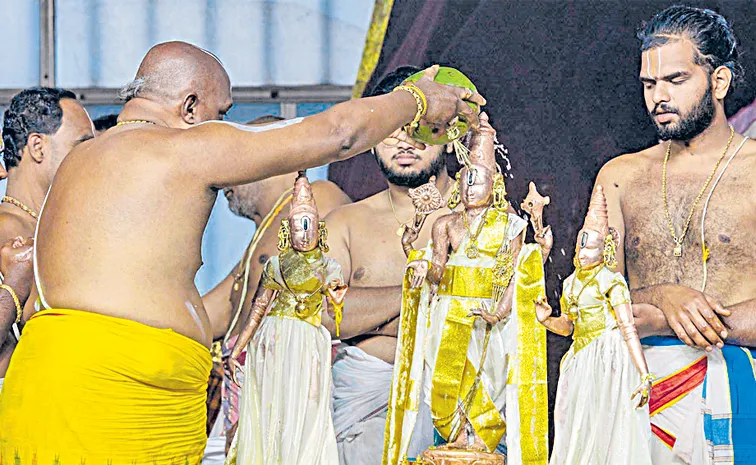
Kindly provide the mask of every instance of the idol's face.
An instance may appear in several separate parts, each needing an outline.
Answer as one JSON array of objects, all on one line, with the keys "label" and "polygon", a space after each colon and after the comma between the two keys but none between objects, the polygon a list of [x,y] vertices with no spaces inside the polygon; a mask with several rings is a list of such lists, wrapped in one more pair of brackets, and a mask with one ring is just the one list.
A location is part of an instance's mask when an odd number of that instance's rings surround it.
[{"label": "idol's face", "polygon": [[666,44],[643,51],[639,77],[644,87],[644,97],[647,110],[660,138],[664,140],[677,140],[686,141],[694,138],[710,126],[715,115],[714,99],[712,95],[712,77],[705,67],[696,63],[697,50],[692,42],[683,38],[670,40]]},{"label": "idol's face", "polygon": [[576,251],[578,262],[581,268],[589,268],[603,262],[604,236],[599,232],[591,229],[583,228],[578,234]]},{"label": "idol's face", "polygon": [[460,189],[461,199],[464,205],[469,208],[478,207],[482,207],[490,205],[492,199],[493,185],[493,173],[483,165],[473,164],[468,167],[464,167],[460,172]]},{"label": "idol's face", "polygon": [[375,156],[382,173],[391,184],[404,187],[415,188],[428,182],[431,176],[438,176],[442,169],[445,169],[445,146],[427,146],[422,151],[398,139],[392,138],[387,138],[375,147]]},{"label": "idol's face", "polygon": [[318,229],[319,219],[317,213],[301,211],[292,214],[289,218],[292,248],[297,251],[302,252],[307,252],[315,249],[318,245]]}]

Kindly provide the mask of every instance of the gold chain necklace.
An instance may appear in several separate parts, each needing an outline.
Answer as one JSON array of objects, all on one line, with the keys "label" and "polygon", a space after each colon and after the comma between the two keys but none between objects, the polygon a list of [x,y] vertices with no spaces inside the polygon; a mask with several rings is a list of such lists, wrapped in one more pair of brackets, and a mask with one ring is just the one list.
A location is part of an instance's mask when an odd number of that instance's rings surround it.
[{"label": "gold chain necklace", "polygon": [[462,213],[464,227],[469,236],[469,244],[465,251],[468,258],[473,259],[478,258],[480,254],[477,245],[477,239],[481,232],[486,221],[486,218],[490,208],[488,205],[481,216],[481,219],[475,233],[471,231],[467,216],[467,210],[465,209]]},{"label": "gold chain necklace", "polygon": [[411,218],[403,223],[399,218],[398,218],[393,201],[390,186],[387,190],[389,202],[392,210],[393,215],[395,219],[400,226],[396,231],[396,236],[402,236],[406,228],[408,223],[413,219]]},{"label": "gold chain necklace", "polygon": [[123,120],[125,121],[121,121],[117,122],[116,127],[128,124],[150,124],[155,125],[156,123],[152,121],[144,120]]},{"label": "gold chain necklace", "polygon": [[20,208],[31,216],[36,220],[38,217],[38,213],[27,206],[18,200],[10,196],[6,195],[2,198],[2,203],[9,203],[16,206]]},{"label": "gold chain necklace", "polygon": [[574,295],[574,291],[575,281],[577,281],[577,273],[579,269],[576,272],[575,277],[572,282],[567,297],[567,301],[569,305],[568,314],[568,318],[573,319],[577,317],[577,311],[580,298],[583,292],[596,278],[598,274],[603,266],[603,264],[599,264],[596,268],[596,270],[585,283],[577,295],[577,296]]},{"label": "gold chain necklace", "polygon": [[667,195],[667,165],[671,151],[672,141],[668,141],[666,153],[663,164],[662,181],[662,193],[666,219],[669,230],[675,246],[673,250],[674,257],[680,258],[682,255],[682,244],[687,233],[695,210],[698,204],[708,187],[728,151],[734,136],[734,128],[730,126],[730,137],[722,154],[698,195],[692,205],[680,236],[677,236],[675,230],[669,211]]}]

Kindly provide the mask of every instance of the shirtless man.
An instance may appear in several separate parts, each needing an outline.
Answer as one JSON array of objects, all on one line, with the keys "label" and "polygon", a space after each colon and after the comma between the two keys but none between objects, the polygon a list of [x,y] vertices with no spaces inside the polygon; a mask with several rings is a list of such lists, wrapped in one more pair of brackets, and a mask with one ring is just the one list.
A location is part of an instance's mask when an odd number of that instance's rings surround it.
[{"label": "shirtless man", "polygon": [[[232,105],[229,78],[217,57],[187,43],[171,42],[154,46],[143,59],[134,81],[123,90],[127,101],[118,119],[121,125],[76,148],[62,164],[40,217],[37,250],[40,298],[47,309],[32,318],[11,362],[0,402],[0,451],[5,456],[33,456],[41,463],[59,462],[168,463],[199,461],[206,441],[206,390],[211,361],[209,351],[213,330],[193,280],[201,263],[200,242],[219,189],[345,159],[371,147],[417,117],[423,106],[415,88],[372,99],[352,100],[282,128],[255,132],[254,128],[222,123],[197,124],[222,118]],[[432,80],[437,69],[432,67],[417,85],[427,99],[426,121],[444,128],[457,113],[477,124],[477,118],[464,99],[483,100],[468,90],[435,84]]]},{"label": "shirtless man", "polygon": [[[268,258],[279,253],[277,233],[282,220],[288,215],[288,194],[298,173],[290,173],[247,184],[225,188],[224,193],[229,203],[229,208],[234,214],[253,220],[258,229],[240,262],[223,281],[203,297],[203,303],[211,319],[215,339],[223,338],[222,348],[224,359],[229,355],[243,324],[247,320],[263,267]],[[225,363],[222,391],[225,441],[229,446],[235,432],[238,419],[240,389],[233,381]],[[311,187],[318,206],[318,210],[323,217],[336,207],[350,203],[349,197],[335,184],[326,180],[312,182]],[[249,122],[250,125],[271,124],[284,119],[276,116],[265,116]],[[244,303],[240,302],[244,294]]]},{"label": "shirtless man", "polygon": [[[57,170],[64,158],[73,147],[93,137],[93,126],[85,110],[78,102],[75,95],[67,90],[50,88],[29,88],[15,95],[4,114],[2,131],[3,143],[3,157],[8,174],[6,193],[0,205],[0,245],[16,237],[30,238],[34,236],[38,213]],[[12,333],[10,329],[16,318],[14,317],[7,326],[0,323],[0,386],[17,342],[17,326]],[[21,322],[26,321],[34,311],[35,291],[32,298],[28,299]],[[33,281],[23,285],[33,290]]]},{"label": "shirtless man", "polygon": [[[749,347],[756,347],[756,248],[752,236],[756,220],[756,144],[730,129],[725,116],[724,99],[741,73],[734,33],[723,17],[711,11],[676,5],[656,14],[639,32],[642,54],[640,74],[646,106],[662,142],[638,153],[624,155],[607,163],[598,174],[597,184],[604,187],[608,202],[610,224],[619,231],[624,247],[617,250],[618,268],[627,274],[640,336],[655,336],[644,340],[650,371],[660,379],[655,383],[650,404],[654,464],[708,464],[717,459],[735,456],[735,463],[750,463],[754,455],[742,456],[742,445],[753,451],[754,391],[756,384]],[[705,239],[703,243],[702,221],[705,217]]]},{"label": "shirtless man", "polygon": [[[447,199],[453,184],[446,171],[446,150],[444,146],[433,146],[420,150],[404,142],[390,138],[376,145],[374,153],[388,184],[388,189],[363,200],[334,210],[325,220],[329,229],[329,255],[340,264],[350,287],[347,293],[339,337],[347,344],[340,349],[334,364],[334,426],[342,465],[379,464],[382,453],[385,420],[397,340],[403,276],[407,260],[402,248],[400,228],[414,218],[414,209],[407,189],[424,184],[435,174],[437,187]],[[387,76],[376,86],[371,95],[385,94],[419,69],[403,66]],[[434,220],[445,212],[441,209],[427,218],[415,244],[428,244]],[[330,320],[323,320],[335,339],[335,329]]]}]

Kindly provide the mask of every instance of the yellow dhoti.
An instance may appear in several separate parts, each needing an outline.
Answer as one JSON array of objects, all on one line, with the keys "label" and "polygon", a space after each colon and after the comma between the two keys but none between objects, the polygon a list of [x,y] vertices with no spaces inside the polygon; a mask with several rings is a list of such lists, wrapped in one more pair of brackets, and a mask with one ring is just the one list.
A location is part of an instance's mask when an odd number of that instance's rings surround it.
[{"label": "yellow dhoti", "polygon": [[205,443],[206,397],[207,380],[212,363],[208,348],[169,329],[159,329],[129,320],[76,310],[51,309],[40,312],[29,321],[11,362],[0,398],[0,464],[76,465],[165,464],[186,465],[200,463]]}]

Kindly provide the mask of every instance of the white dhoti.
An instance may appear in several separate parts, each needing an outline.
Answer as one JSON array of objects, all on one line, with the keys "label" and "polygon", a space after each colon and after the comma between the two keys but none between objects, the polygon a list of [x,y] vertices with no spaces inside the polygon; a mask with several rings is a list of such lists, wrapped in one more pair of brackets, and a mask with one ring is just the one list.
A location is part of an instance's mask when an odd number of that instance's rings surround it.
[{"label": "white dhoti", "polygon": [[754,362],[754,351],[746,348],[728,345],[721,349],[716,348],[710,353],[683,345],[677,338],[644,338],[644,350],[650,371],[657,376],[649,405],[652,431],[651,447],[653,464],[678,464],[701,465],[725,464],[743,465],[756,463],[756,366]]},{"label": "white dhoti", "polygon": [[366,353],[357,347],[342,345],[339,349],[333,368],[334,391],[333,396],[333,419],[341,465],[368,465],[379,464],[384,442],[384,432],[389,393],[392,379],[393,366]]},{"label": "white dhoti", "polygon": [[223,432],[223,426],[224,422],[223,415],[219,415],[209,435],[202,460],[202,465],[223,465],[226,458],[225,450],[226,442],[226,438]]}]

